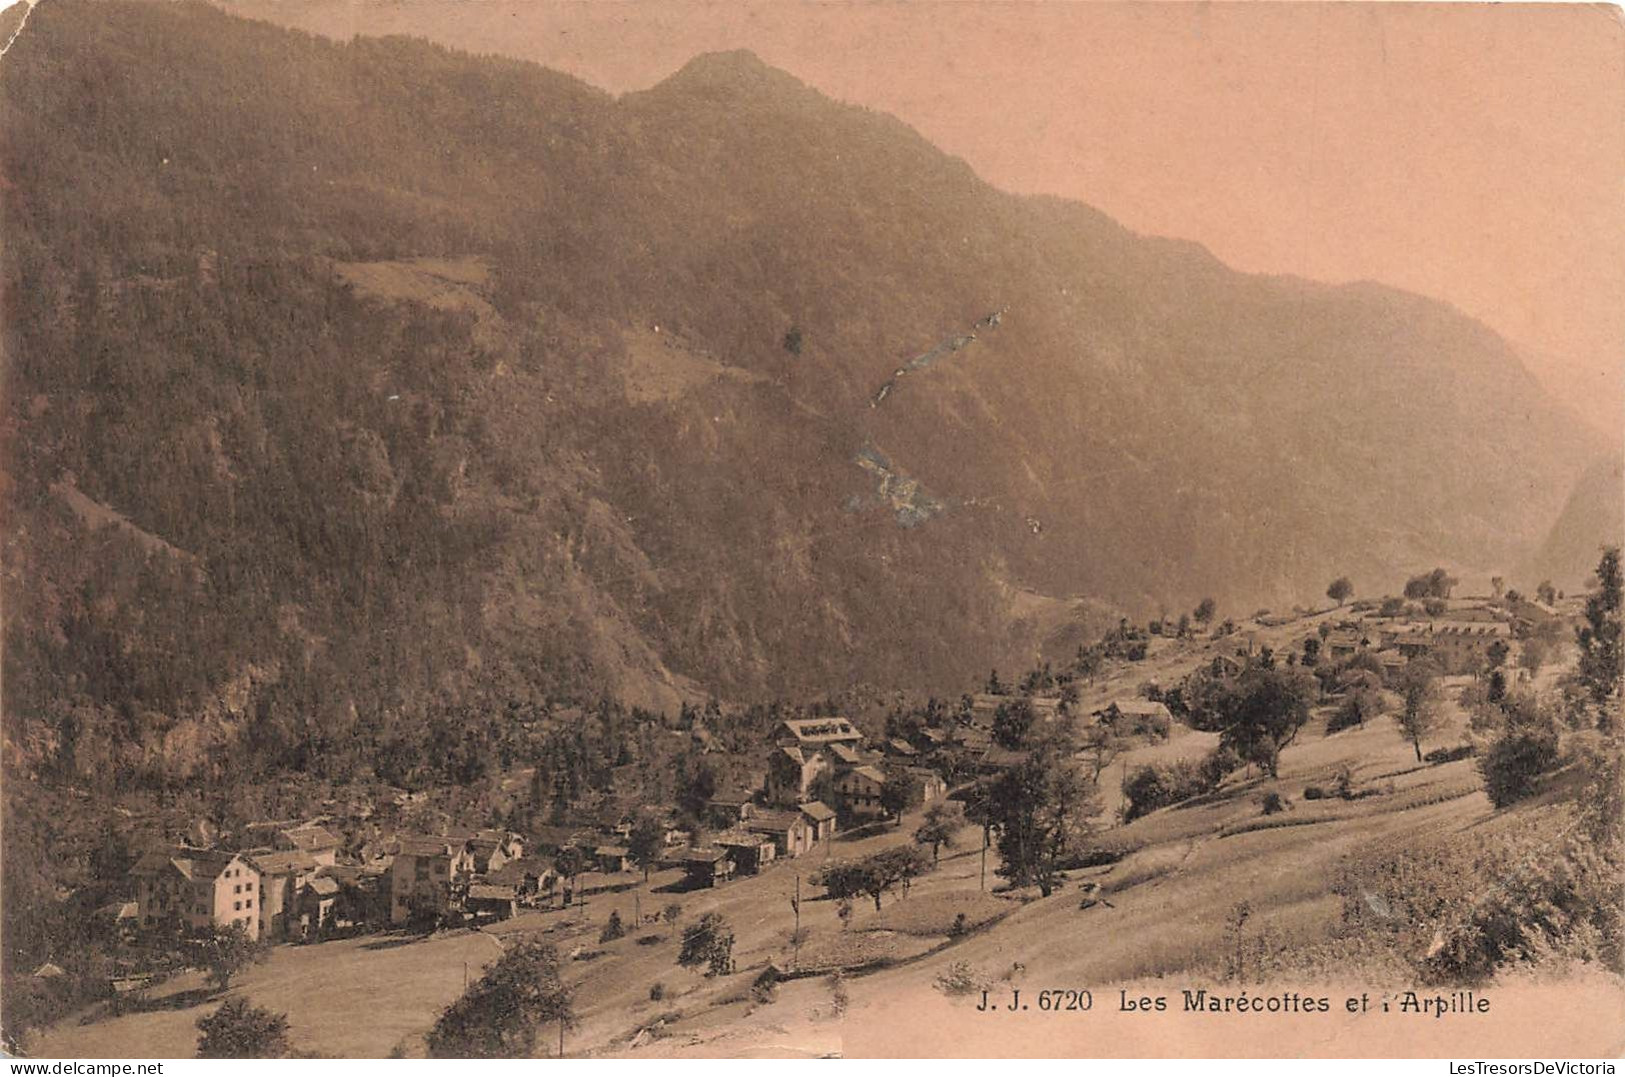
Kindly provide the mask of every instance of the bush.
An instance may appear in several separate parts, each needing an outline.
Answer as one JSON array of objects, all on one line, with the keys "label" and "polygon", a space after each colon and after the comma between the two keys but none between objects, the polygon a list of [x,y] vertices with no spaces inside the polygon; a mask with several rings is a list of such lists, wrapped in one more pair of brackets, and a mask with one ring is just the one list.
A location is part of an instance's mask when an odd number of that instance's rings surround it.
[{"label": "bush", "polygon": [[948,930],[948,936],[951,938],[957,938],[966,934],[969,929],[967,921],[967,917],[964,912],[960,912],[956,916],[955,920]]},{"label": "bush", "polygon": [[199,1058],[282,1058],[288,1053],[286,1016],[252,1005],[244,998],[230,998],[212,1013],[199,1019],[195,1025],[201,1033],[197,1048]]},{"label": "bush", "polygon": [[626,933],[618,911],[612,911],[599,937],[600,943],[605,943],[622,938]]},{"label": "bush", "polygon": [[778,992],[779,972],[774,966],[768,965],[753,981],[751,989],[751,996],[757,1003],[766,1005],[776,1001]]},{"label": "bush", "polygon": [[1559,741],[1556,729],[1547,723],[1530,725],[1511,725],[1503,735],[1494,741],[1479,761],[1479,768],[1484,778],[1486,794],[1496,808],[1504,807],[1534,793],[1537,779],[1556,765],[1559,757]]},{"label": "bush", "polygon": [[650,986],[648,994],[650,1001],[657,1002],[664,1000],[667,989],[663,982],[657,982]]},{"label": "bush", "polygon": [[1080,869],[1114,864],[1143,847],[1143,842],[1109,834],[1090,837],[1075,856],[1063,860],[1060,866],[1065,869]]},{"label": "bush", "polygon": [[1307,786],[1303,792],[1303,798],[1305,801],[1326,799],[1328,795],[1325,790],[1318,786]]},{"label": "bush", "polygon": [[1430,764],[1441,764],[1456,761],[1473,756],[1477,750],[1473,744],[1462,744],[1453,747],[1445,748],[1436,748],[1424,754],[1424,761]]},{"label": "bush", "polygon": [[1123,791],[1129,802],[1123,818],[1126,823],[1157,809],[1204,793],[1210,788],[1201,766],[1185,759],[1168,764],[1149,764],[1132,771],[1123,783]]},{"label": "bush", "polygon": [[1276,814],[1286,810],[1287,802],[1279,793],[1271,791],[1263,796],[1262,805],[1263,814],[1268,815]]},{"label": "bush", "polygon": [[968,961],[958,961],[951,964],[947,970],[936,977],[933,983],[937,990],[950,997],[955,997],[971,994],[981,990],[983,986],[981,979],[976,975]]},{"label": "bush", "polygon": [[1200,765],[1203,781],[1209,789],[1218,787],[1226,777],[1242,766],[1244,761],[1234,748],[1228,745],[1220,745],[1205,757]]}]

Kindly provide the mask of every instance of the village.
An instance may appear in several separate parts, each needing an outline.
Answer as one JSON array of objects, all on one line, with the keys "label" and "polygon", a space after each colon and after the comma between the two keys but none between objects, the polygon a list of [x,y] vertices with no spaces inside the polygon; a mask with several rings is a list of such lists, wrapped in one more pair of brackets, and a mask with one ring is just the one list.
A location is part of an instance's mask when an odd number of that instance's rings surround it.
[{"label": "village", "polygon": [[[1371,601],[1221,623],[1154,621],[1141,630],[1124,622],[1057,677],[1045,666],[1009,686],[994,673],[985,691],[963,696],[956,706],[890,714],[884,726],[837,715],[781,719],[735,781],[720,783],[696,811],[677,805],[603,802],[582,817],[520,828],[447,825],[426,830],[378,823],[380,817],[399,819],[421,795],[398,790],[391,814],[360,804],[307,817],[241,824],[228,840],[209,819],[197,819],[178,840],[142,851],[128,870],[126,899],[101,908],[130,953],[166,954],[166,939],[237,936],[256,946],[330,943],[376,935],[424,938],[471,929],[502,933],[509,921],[561,914],[570,925],[606,900],[628,932],[658,923],[684,894],[722,890],[793,864],[796,891],[830,863],[923,840],[902,822],[945,804],[949,844],[998,776],[1026,762],[1030,750],[1011,731],[1071,720],[1085,729],[1077,757],[1104,785],[1120,772],[1126,787],[1130,760],[1157,759],[1171,736],[1200,740],[1182,727],[1181,689],[1200,676],[1233,676],[1259,660],[1375,674],[1387,691],[1399,686],[1412,663],[1426,662],[1461,685],[1489,676],[1528,684],[1571,632],[1578,599],[1528,600],[1515,592],[1479,598]],[[126,958],[114,973],[111,991],[137,1009],[181,969],[173,958],[145,969]],[[688,728],[672,731],[697,758],[725,753],[702,717],[690,717]],[[1097,825],[1108,832],[1127,821],[1116,796],[1107,796]],[[976,827],[982,857],[975,889],[988,892],[987,831]],[[1105,776],[1101,748],[1108,736],[1122,768]]]}]

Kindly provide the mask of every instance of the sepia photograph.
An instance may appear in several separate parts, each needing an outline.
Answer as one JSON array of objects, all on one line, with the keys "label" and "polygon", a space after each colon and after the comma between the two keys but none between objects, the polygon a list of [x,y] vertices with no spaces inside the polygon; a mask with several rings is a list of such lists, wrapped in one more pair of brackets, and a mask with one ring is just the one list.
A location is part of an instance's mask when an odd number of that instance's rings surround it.
[{"label": "sepia photograph", "polygon": [[[897,0],[14,0],[0,8],[0,1033],[8,1074],[203,1074],[199,1060],[260,1059],[336,1074],[339,1060],[602,1059],[696,1067],[721,1059],[1456,1059],[1594,1060],[1514,1073],[1609,1074],[1625,1051],[1625,642],[1625,16],[1598,4]],[[114,1060],[124,1068],[30,1068],[15,1060]]]}]

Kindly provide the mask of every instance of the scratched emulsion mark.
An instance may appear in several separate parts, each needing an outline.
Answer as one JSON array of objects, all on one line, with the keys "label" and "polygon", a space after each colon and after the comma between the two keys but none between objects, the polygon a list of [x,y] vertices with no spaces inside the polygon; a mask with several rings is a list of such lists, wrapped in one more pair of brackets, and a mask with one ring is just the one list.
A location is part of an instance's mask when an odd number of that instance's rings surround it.
[{"label": "scratched emulsion mark", "polygon": [[[855,458],[858,465],[877,477],[877,497],[880,502],[891,508],[899,525],[905,528],[914,528],[947,509],[945,504],[927,494],[918,481],[907,476],[894,468],[888,459],[875,448],[867,446],[859,450]],[[848,508],[862,507],[862,500],[848,503]]]},{"label": "scratched emulsion mark", "polygon": [[898,369],[877,391],[872,398],[869,406],[876,407],[894,391],[899,380],[910,373],[930,366],[943,357],[959,351],[977,340],[980,331],[995,329],[1000,325],[1003,315],[1010,309],[1006,307],[989,314],[977,321],[967,333],[954,335],[944,339],[928,351],[910,360]]},{"label": "scratched emulsion mark", "polygon": [[42,0],[23,0],[25,6],[18,23],[11,35],[0,48],[0,56],[4,56],[21,35],[30,15],[35,7]]}]

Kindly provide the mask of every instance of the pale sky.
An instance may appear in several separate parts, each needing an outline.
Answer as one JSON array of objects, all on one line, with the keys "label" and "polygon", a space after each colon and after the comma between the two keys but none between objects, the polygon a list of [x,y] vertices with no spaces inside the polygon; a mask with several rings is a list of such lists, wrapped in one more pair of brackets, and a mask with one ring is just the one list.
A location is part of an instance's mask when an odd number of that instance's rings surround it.
[{"label": "pale sky", "polygon": [[1625,430],[1625,28],[1613,7],[1580,5],[1198,4],[888,0],[877,2],[513,2],[498,0],[221,0],[225,8],[341,37],[359,33],[414,33],[465,49],[528,58],[614,92],[647,88],[700,52],[745,48],[834,97],[893,113],[1002,189],[1080,198],[1138,231],[1197,240],[1238,269],[1339,281],[1373,279],[1442,298],[1491,325],[1523,350],[1533,371],[1602,430]]}]

